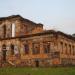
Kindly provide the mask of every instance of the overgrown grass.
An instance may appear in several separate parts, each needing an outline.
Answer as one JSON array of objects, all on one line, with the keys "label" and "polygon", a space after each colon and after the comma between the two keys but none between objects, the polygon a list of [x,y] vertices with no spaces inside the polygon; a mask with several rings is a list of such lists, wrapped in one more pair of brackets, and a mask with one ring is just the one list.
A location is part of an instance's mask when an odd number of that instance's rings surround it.
[{"label": "overgrown grass", "polygon": [[0,75],[75,75],[75,67],[64,67],[50,68],[24,68],[26,67],[22,68],[17,68],[11,67],[13,68],[0,68]]}]

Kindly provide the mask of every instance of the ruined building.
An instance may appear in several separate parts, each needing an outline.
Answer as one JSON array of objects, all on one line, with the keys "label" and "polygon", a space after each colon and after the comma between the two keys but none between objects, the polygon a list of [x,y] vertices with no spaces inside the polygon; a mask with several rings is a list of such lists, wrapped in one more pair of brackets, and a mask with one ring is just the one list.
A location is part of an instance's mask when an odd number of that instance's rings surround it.
[{"label": "ruined building", "polygon": [[4,17],[0,18],[0,66],[29,66],[35,67],[36,65],[36,67],[40,66],[43,67],[47,66],[62,65],[75,65],[75,37],[72,36],[59,31],[51,30],[45,30],[43,29],[43,25],[39,23],[38,24],[33,22],[18,15],[12,15],[14,16]]}]

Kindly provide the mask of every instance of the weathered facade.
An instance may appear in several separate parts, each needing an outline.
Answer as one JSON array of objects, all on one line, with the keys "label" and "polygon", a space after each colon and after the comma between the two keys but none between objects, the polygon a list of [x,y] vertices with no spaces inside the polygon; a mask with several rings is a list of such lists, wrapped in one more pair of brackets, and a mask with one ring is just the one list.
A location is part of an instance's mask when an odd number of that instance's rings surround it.
[{"label": "weathered facade", "polygon": [[40,66],[42,67],[46,66],[63,65],[75,65],[75,38],[73,36],[66,34],[63,33],[63,32],[51,30],[45,30],[43,29],[43,25],[39,23],[40,24],[37,24],[27,19],[25,19],[18,15],[14,15],[12,16],[0,18],[0,66],[10,66],[8,65],[17,66],[34,66],[32,67],[38,66],[36,67]]}]

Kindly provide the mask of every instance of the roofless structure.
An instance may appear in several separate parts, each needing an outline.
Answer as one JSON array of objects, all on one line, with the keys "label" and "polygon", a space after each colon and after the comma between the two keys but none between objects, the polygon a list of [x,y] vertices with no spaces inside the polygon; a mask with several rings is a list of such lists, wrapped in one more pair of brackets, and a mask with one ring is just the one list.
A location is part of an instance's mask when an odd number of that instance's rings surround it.
[{"label": "roofless structure", "polygon": [[0,67],[11,66],[26,66],[39,67],[37,66],[44,67],[58,65],[75,65],[75,37],[64,33],[60,31],[50,30],[45,30],[43,29],[43,25],[39,23],[38,24],[22,17],[19,15],[12,15],[14,16],[4,17],[0,18]]}]

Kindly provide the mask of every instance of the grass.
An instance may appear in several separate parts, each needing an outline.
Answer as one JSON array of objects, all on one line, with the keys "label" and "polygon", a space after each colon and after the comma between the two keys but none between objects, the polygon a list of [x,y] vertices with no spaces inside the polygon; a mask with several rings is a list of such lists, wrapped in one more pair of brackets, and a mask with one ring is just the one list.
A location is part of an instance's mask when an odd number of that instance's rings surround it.
[{"label": "grass", "polygon": [[0,75],[75,75],[75,67],[64,67],[50,68],[24,68],[26,67],[21,68],[17,68],[11,67],[13,68],[0,68]]}]

